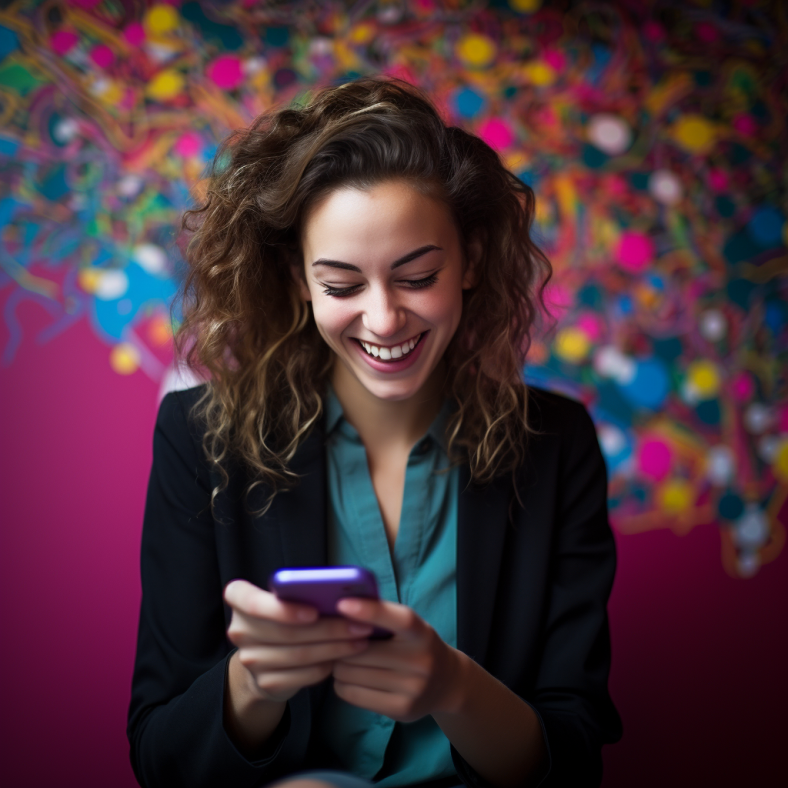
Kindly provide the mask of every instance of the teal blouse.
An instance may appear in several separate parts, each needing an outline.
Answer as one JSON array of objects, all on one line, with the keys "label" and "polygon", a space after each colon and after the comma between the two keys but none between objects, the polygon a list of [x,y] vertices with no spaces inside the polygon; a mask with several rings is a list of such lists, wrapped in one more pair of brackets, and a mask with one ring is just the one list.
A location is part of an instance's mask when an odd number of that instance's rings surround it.
[{"label": "teal blouse", "polygon": [[[407,605],[432,626],[448,646],[456,647],[456,554],[458,467],[450,468],[445,445],[444,429],[452,407],[448,400],[424,436],[412,449],[407,464],[400,524],[393,551],[389,550],[384,526],[368,468],[366,451],[357,432],[343,416],[342,406],[330,387],[326,403],[328,490],[328,560],[331,565],[359,565],[374,571],[382,599]],[[317,718],[317,737],[333,752],[345,770],[383,786],[405,785],[455,775],[448,740],[430,715],[412,723],[401,723],[346,703],[330,692]]]}]

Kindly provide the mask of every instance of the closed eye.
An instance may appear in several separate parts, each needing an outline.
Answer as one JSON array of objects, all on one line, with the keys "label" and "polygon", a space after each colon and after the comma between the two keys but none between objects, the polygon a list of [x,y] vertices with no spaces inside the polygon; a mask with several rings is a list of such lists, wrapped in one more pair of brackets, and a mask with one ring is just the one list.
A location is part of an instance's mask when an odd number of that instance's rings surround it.
[{"label": "closed eye", "polygon": [[[327,295],[335,297],[346,297],[355,293],[362,285],[357,285],[341,288],[324,285],[324,291]],[[434,284],[437,280],[437,273],[433,273],[426,277],[414,280],[400,280],[414,289],[418,289],[428,287]]]}]

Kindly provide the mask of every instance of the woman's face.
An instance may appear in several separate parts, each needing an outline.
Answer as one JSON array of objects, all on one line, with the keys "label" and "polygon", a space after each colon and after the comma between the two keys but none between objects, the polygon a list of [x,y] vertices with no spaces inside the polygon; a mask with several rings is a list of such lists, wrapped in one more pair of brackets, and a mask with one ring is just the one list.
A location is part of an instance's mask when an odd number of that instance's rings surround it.
[{"label": "woman's face", "polygon": [[386,181],[366,190],[339,188],[314,207],[306,218],[302,240],[306,281],[300,283],[303,298],[311,300],[317,328],[347,372],[376,398],[394,401],[405,400],[419,392],[438,365],[459,324],[462,308],[462,290],[473,285],[469,271],[464,265],[460,239],[448,208],[441,202],[416,191],[404,181]]}]

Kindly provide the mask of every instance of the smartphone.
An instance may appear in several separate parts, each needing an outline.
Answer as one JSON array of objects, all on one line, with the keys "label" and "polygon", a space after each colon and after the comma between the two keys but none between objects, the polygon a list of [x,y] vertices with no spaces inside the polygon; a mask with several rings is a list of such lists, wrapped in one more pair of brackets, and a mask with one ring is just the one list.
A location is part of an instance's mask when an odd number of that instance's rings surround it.
[{"label": "smartphone", "polygon": [[[340,616],[336,609],[336,605],[339,600],[346,597],[356,597],[374,599],[379,598],[375,575],[365,568],[356,566],[335,566],[333,567],[295,568],[281,569],[273,573],[269,579],[269,590],[284,601],[308,604],[316,608],[321,616]],[[369,638],[374,639],[384,639],[392,637],[393,633],[382,628],[375,627]]]}]

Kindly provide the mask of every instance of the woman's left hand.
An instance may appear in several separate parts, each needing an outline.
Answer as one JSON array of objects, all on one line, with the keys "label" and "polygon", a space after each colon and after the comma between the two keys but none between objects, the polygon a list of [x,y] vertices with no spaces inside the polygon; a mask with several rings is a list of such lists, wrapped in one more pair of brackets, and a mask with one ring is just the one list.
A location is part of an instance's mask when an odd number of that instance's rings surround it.
[{"label": "woman's left hand", "polygon": [[352,598],[341,600],[337,606],[338,612],[350,619],[378,626],[395,633],[389,640],[371,640],[368,648],[363,653],[338,660],[333,669],[335,693],[347,702],[402,722],[411,722],[432,713],[457,711],[462,701],[464,655],[444,642],[432,627],[407,606],[383,601]]}]

